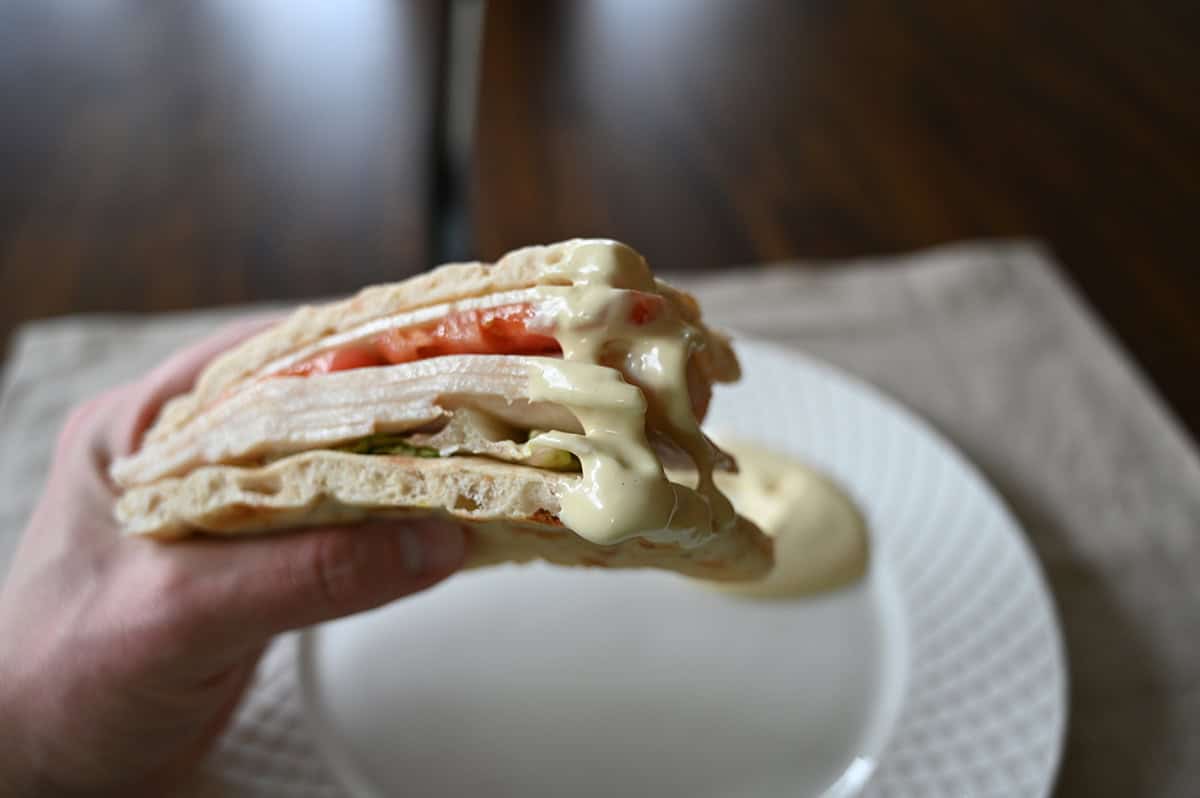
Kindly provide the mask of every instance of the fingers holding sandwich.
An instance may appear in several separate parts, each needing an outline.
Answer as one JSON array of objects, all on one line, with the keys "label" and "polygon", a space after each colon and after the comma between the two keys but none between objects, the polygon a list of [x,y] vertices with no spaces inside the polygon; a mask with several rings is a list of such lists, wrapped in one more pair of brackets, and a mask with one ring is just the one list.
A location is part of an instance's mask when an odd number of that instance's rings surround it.
[{"label": "fingers holding sandwich", "polygon": [[[265,326],[270,321],[252,320],[232,325],[172,357],[145,377],[88,402],[73,413],[60,436],[54,469],[21,549],[30,573],[48,572],[75,585],[72,594],[88,593],[80,585],[92,579],[101,597],[92,608],[138,632],[130,638],[143,644],[148,663],[194,658],[195,651],[235,653],[259,647],[275,633],[371,608],[430,586],[456,570],[464,558],[465,534],[460,524],[431,520],[383,520],[371,525],[314,525],[289,533],[226,541],[196,538],[169,547],[152,540],[122,536],[111,515],[112,485],[105,480],[107,461],[130,449],[171,393],[186,390],[209,360]],[[65,561],[97,563],[77,574]]]},{"label": "fingers holding sandwich", "polygon": [[125,612],[136,606],[154,656],[173,658],[187,651],[235,652],[260,645],[272,635],[377,607],[432,586],[458,569],[465,557],[466,537],[460,525],[429,519],[354,526],[316,527],[297,532],[231,541],[193,540],[166,547],[153,542],[128,539],[124,543],[137,551],[124,565],[130,572],[123,575]]},{"label": "fingers holding sandwich", "polygon": [[[429,519],[368,525],[311,527],[295,533],[241,540],[232,546],[201,540],[166,548],[150,542],[135,566],[146,571],[131,582],[177,590],[179,594],[147,597],[175,605],[188,618],[181,626],[213,624],[204,635],[230,630],[255,642],[275,633],[371,608],[430,586],[457,569],[464,557],[464,531],[458,524]],[[200,372],[213,358],[276,322],[278,317],[257,317],[234,321],[210,336],[174,354],[147,375],[113,394],[108,401],[107,417],[108,459],[133,451],[166,402],[191,388]],[[229,624],[230,617],[239,617],[239,624]]]},{"label": "fingers holding sandwich", "polygon": [[169,546],[148,539],[123,536],[112,514],[114,486],[105,479],[108,460],[133,448],[164,399],[191,386],[199,369],[211,358],[263,325],[236,325],[170,359],[148,376],[81,405],[64,425],[41,499],[25,531],[0,590],[0,714],[4,717],[5,743],[0,748],[0,794],[161,795],[194,764],[228,720],[254,674],[259,656],[275,633],[375,606],[430,586],[453,571],[463,559],[464,533],[459,526],[428,521],[390,521],[372,526],[316,526],[295,534],[263,536],[232,543],[193,539]]}]

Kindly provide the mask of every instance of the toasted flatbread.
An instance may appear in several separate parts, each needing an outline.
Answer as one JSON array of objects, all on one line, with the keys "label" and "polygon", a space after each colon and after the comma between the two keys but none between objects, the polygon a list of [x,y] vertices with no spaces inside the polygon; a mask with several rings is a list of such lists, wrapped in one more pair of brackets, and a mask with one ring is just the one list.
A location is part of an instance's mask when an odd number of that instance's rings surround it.
[{"label": "toasted flatbread", "polygon": [[257,469],[209,465],[181,478],[167,479],[127,491],[116,506],[117,517],[130,533],[167,538],[196,533],[231,535],[318,524],[423,515],[451,516],[472,528],[471,566],[539,559],[562,565],[606,567],[657,567],[711,580],[745,580],[762,576],[771,568],[771,542],[744,518],[731,531],[713,536],[693,547],[638,537],[612,545],[597,545],[566,529],[558,519],[562,493],[578,476],[472,457],[433,459],[311,451]]},{"label": "toasted flatbread", "polygon": [[[566,565],[664,568],[715,580],[753,579],[771,567],[771,542],[749,522],[736,517],[707,480],[692,486],[669,486],[657,465],[674,456],[727,468],[729,459],[709,448],[696,423],[704,417],[713,383],[738,379],[738,363],[727,338],[704,327],[695,299],[653,278],[641,257],[618,242],[576,240],[512,251],[495,263],[449,264],[397,283],[369,287],[343,301],[304,308],[209,363],[191,392],[167,402],[136,453],[114,462],[109,475],[124,492],[115,513],[127,533],[169,538],[192,534],[239,535],[308,525],[421,515],[449,516],[473,528],[472,565],[538,559]],[[623,361],[623,372],[601,360],[613,351],[546,348],[546,313],[557,330],[603,331],[619,359],[636,340],[653,347],[654,357]],[[676,409],[692,410],[665,421],[665,388],[654,381],[662,345],[683,369],[669,372]],[[601,515],[579,514],[575,501],[614,469],[620,478],[604,478]],[[577,317],[579,326],[558,328],[566,302],[582,302],[600,315]],[[563,386],[546,389],[545,374],[562,375],[565,361],[580,358]],[[622,430],[617,449],[597,449],[589,436],[610,435]],[[652,305],[598,305],[586,303],[649,300]],[[569,436],[547,448],[545,432]],[[412,340],[408,351],[390,348]],[[423,443],[444,436],[435,449]],[[639,504],[654,491],[654,505]]]}]

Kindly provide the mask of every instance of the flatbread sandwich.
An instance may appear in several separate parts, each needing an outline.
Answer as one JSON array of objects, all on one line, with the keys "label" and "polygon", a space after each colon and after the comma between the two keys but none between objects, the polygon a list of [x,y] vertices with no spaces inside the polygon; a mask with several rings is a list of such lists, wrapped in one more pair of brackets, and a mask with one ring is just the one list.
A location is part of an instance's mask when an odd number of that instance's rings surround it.
[{"label": "flatbread sandwich", "polygon": [[[642,256],[623,244],[605,240],[577,240],[513,251],[494,263],[449,264],[402,282],[370,287],[343,301],[300,308],[284,320],[213,360],[190,392],[168,401],[136,452],[111,464],[110,476],[123,491],[114,510],[126,533],[171,538],[194,534],[238,535],[314,524],[440,513],[458,518],[471,529],[470,566],[541,559],[562,565],[657,567],[714,580],[753,580],[771,569],[771,542],[750,522],[738,516],[712,481],[713,470],[736,467],[700,430],[714,383],[737,380],[738,365],[728,339],[704,326],[695,299],[654,278]],[[692,485],[669,481],[663,464],[692,467]]]}]

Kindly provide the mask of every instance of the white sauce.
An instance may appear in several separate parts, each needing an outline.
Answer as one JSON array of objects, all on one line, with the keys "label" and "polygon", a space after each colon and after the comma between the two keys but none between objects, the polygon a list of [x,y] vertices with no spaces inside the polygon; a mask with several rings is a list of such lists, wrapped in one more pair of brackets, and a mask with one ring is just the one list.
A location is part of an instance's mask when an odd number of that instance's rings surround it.
[{"label": "white sauce", "polygon": [[739,473],[717,473],[716,482],[729,496],[738,512],[753,521],[775,540],[775,567],[765,578],[755,582],[720,585],[723,589],[749,596],[779,598],[809,595],[842,587],[860,579],[866,572],[869,560],[869,538],[865,520],[851,498],[826,476],[807,466],[757,445],[722,438],[720,446],[737,457]]},{"label": "white sauce", "polygon": [[[536,436],[529,443],[564,449],[579,456],[583,474],[579,486],[564,499],[560,520],[580,535],[599,544],[611,544],[633,537],[660,538],[695,546],[730,529],[737,520],[731,505],[712,480],[715,450],[698,428],[687,387],[687,365],[699,336],[666,301],[654,321],[638,324],[630,320],[635,297],[627,289],[658,294],[647,264],[635,251],[614,241],[579,241],[547,271],[571,281],[571,286],[541,286],[539,307],[554,318],[554,336],[563,350],[562,360],[531,358],[530,400],[559,402],[575,414],[584,430],[583,435],[555,431]],[[645,435],[647,422],[691,456],[699,476],[695,490],[669,482]]]}]

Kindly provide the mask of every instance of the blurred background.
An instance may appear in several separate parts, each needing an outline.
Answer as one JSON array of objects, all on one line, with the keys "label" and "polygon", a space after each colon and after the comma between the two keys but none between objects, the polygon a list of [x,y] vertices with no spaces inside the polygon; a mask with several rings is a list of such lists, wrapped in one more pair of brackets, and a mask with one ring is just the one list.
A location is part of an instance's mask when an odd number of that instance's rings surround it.
[{"label": "blurred background", "polygon": [[619,237],[642,251],[661,272],[705,270],[790,258],[825,259],[906,250],[968,237],[1032,236],[1047,241],[1080,292],[1092,303],[1196,436],[1200,426],[1200,276],[1192,243],[1200,192],[1200,4],[929,0],[589,0],[413,2],[394,0],[8,0],[0,5],[0,341],[25,319],[77,312],[154,311],[335,294],[414,273],[446,259],[493,258],[511,247],[582,235]]}]

